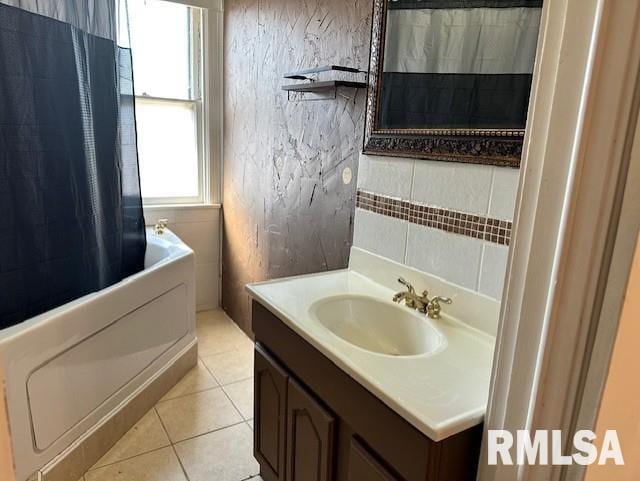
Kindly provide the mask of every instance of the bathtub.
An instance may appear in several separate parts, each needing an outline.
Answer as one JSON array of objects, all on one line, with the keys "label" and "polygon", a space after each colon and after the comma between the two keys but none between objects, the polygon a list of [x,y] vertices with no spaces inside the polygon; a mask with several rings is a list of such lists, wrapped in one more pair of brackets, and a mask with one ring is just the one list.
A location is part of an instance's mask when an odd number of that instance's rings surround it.
[{"label": "bathtub", "polygon": [[[196,347],[195,320],[195,267],[193,251],[170,232],[160,235],[147,230],[148,246],[143,271],[108,288],[84,297],[0,332],[0,366],[5,376],[4,395],[6,400],[17,481],[22,481],[57,457],[93,429],[113,416],[172,364],[180,354]],[[105,451],[110,445],[103,441]]]}]

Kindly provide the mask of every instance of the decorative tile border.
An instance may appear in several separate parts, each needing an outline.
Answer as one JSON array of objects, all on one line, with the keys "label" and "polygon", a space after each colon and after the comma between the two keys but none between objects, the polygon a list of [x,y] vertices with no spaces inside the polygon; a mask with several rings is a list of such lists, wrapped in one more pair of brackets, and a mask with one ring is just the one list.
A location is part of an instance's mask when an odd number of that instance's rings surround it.
[{"label": "decorative tile border", "polygon": [[512,222],[478,215],[439,208],[364,191],[357,190],[356,206],[365,210],[417,224],[502,245],[509,246],[512,228]]}]

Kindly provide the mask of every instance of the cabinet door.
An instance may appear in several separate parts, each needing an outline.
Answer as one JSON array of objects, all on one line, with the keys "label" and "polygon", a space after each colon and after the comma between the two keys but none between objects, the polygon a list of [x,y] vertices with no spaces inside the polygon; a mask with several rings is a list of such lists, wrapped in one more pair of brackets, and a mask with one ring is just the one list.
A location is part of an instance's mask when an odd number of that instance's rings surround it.
[{"label": "cabinet door", "polygon": [[256,343],[255,353],[254,378],[254,454],[260,465],[262,478],[266,481],[285,481],[286,419],[287,385],[288,374]]},{"label": "cabinet door", "polygon": [[334,452],[335,418],[327,411],[293,379],[289,379],[287,410],[287,481],[332,481],[334,476]]},{"label": "cabinet door", "polygon": [[393,475],[376,460],[356,439],[352,439],[350,447],[349,462],[348,481],[398,481],[398,478]]}]

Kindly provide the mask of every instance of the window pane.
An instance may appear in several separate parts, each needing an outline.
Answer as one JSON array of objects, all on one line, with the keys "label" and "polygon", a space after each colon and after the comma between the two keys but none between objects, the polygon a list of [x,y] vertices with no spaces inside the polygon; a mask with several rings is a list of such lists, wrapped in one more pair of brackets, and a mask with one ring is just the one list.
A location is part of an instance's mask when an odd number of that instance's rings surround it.
[{"label": "window pane", "polygon": [[136,95],[144,95],[183,99],[193,99],[191,56],[191,8],[183,5],[157,0],[129,0],[131,43],[134,67]]},{"label": "window pane", "polygon": [[199,194],[196,108],[194,104],[189,102],[175,102],[136,98],[136,108],[141,184],[143,198],[175,197],[197,197]]}]

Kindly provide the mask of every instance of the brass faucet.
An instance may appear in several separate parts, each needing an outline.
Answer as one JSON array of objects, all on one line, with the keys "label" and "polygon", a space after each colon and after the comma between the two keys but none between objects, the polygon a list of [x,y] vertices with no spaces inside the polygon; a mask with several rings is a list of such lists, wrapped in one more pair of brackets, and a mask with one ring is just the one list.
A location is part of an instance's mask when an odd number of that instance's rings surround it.
[{"label": "brass faucet", "polygon": [[404,301],[406,306],[422,313],[427,314],[429,318],[436,320],[440,319],[442,308],[441,303],[448,304],[448,305],[452,304],[453,300],[449,298],[445,298],[438,296],[431,299],[430,300],[428,291],[424,290],[421,296],[418,296],[413,286],[403,278],[399,278],[397,281],[406,287],[407,291],[400,292],[394,295],[393,301],[399,303]]},{"label": "brass faucet", "polygon": [[155,234],[159,235],[163,235],[165,232],[169,223],[168,219],[159,219],[157,223],[154,228],[154,230]]}]

